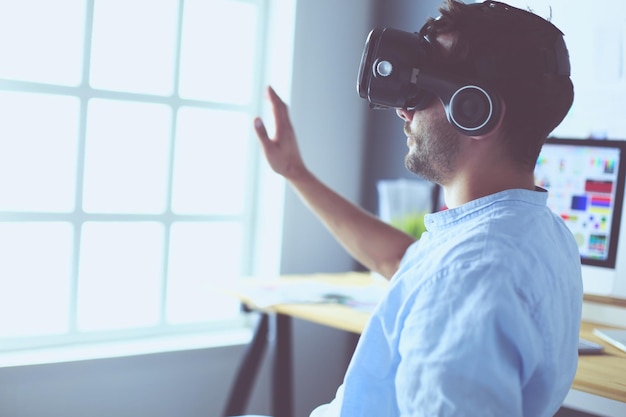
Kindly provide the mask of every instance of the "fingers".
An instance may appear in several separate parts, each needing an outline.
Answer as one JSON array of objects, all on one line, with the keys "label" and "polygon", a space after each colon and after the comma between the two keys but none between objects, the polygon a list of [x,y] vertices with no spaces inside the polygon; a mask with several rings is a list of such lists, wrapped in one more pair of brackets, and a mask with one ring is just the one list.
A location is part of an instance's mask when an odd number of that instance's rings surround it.
[{"label": "fingers", "polygon": [[278,107],[285,106],[284,102],[282,100],[271,86],[267,86],[267,94],[270,101],[273,107]]},{"label": "fingers", "polygon": [[254,119],[254,128],[257,135],[261,141],[265,141],[269,140],[266,128],[261,118],[258,117]]},{"label": "fingers", "polygon": [[276,129],[274,138],[270,138],[267,132],[265,125],[260,117],[254,118],[254,128],[257,135],[264,144],[268,144],[268,142],[276,141],[285,136],[291,134],[292,130],[291,123],[288,112],[288,106],[284,103],[280,97],[271,86],[268,86],[266,91],[268,99],[270,103],[274,119]]},{"label": "fingers", "polygon": [[286,105],[271,86],[267,86],[267,91],[268,97],[271,104],[273,114],[276,126],[276,132],[279,137],[286,129],[290,127],[290,122],[287,105]]}]

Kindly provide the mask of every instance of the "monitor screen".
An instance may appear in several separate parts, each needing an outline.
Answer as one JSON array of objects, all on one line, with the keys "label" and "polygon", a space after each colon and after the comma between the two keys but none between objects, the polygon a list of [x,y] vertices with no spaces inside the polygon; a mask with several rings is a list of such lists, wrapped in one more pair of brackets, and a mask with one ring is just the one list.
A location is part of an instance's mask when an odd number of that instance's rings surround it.
[{"label": "monitor screen", "polygon": [[626,171],[626,141],[549,138],[543,147],[535,167],[535,180],[537,185],[549,191],[548,206],[564,220],[576,239],[583,264],[611,268],[615,267],[619,231],[624,193],[624,179]]}]

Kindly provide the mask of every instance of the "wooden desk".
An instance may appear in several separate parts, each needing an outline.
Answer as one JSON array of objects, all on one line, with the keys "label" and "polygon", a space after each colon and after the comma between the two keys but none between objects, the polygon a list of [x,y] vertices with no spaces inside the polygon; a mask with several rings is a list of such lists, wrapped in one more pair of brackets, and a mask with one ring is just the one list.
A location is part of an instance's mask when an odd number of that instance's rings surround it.
[{"label": "wooden desk", "polygon": [[[622,403],[626,410],[626,353],[605,343],[591,332],[597,327],[611,327],[598,324],[583,322],[580,334],[583,338],[600,343],[605,346],[605,353],[598,355],[580,355],[578,369],[572,386],[573,390],[590,394]],[[336,304],[280,304],[262,310],[266,313],[282,317],[292,317],[351,332],[360,334],[366,325],[371,313],[356,310],[347,306]],[[369,273],[352,272],[337,274],[320,274],[283,276],[280,281],[297,283],[305,280],[316,280],[344,285],[366,286],[372,284],[372,279]],[[241,296],[243,302],[254,308],[253,302]],[[286,385],[291,383],[282,380]]]},{"label": "wooden desk", "polygon": [[[344,305],[336,304],[282,304],[271,307],[268,311],[277,313],[304,320],[334,328],[360,334],[364,329],[370,316],[370,312],[360,311]],[[367,286],[372,284],[372,279],[370,273],[350,272],[349,273],[333,274],[287,275],[280,278],[285,281],[301,282],[307,280],[319,281],[341,285]],[[381,282],[380,285],[384,286],[385,284]]]},{"label": "wooden desk", "polygon": [[583,355],[579,356],[579,362],[577,372],[572,387],[574,389],[625,403],[626,403],[626,353],[606,343],[592,333],[593,329],[597,327],[611,327],[598,324],[583,322],[580,333],[581,337],[601,344],[605,346],[605,353],[598,355]]}]

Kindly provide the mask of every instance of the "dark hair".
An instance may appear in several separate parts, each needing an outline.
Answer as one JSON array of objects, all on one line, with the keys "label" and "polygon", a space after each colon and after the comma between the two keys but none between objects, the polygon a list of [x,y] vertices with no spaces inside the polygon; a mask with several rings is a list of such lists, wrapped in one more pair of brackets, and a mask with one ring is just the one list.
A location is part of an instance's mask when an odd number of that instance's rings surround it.
[{"label": "dark hair", "polygon": [[[465,78],[484,83],[498,94],[506,105],[503,126],[511,157],[516,161],[530,168],[534,168],[535,162],[546,138],[564,119],[573,102],[573,86],[569,76],[569,62],[561,31],[548,21],[532,13],[498,2],[490,1],[480,4],[465,4],[455,0],[446,0],[446,4],[440,9],[441,17],[428,21],[423,29],[431,36],[446,33],[455,34],[455,41],[449,53],[442,59],[447,70]],[[556,45],[560,45],[567,71],[545,71],[546,63],[554,59]],[[553,52],[549,57],[546,52]]]}]

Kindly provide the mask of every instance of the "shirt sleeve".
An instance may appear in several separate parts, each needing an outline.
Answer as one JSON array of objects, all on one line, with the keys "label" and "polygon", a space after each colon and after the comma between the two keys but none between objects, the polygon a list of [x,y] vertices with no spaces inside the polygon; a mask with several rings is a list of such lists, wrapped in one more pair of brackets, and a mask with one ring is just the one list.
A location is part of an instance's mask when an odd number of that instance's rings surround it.
[{"label": "shirt sleeve", "polygon": [[522,394],[523,386],[533,373],[541,350],[539,333],[532,319],[532,312],[527,301],[508,284],[506,270],[488,267],[460,271],[428,281],[403,307],[401,315],[403,322],[399,343],[400,361],[395,378],[397,401],[401,416],[452,416],[456,417],[491,416],[519,417],[523,415]]}]

